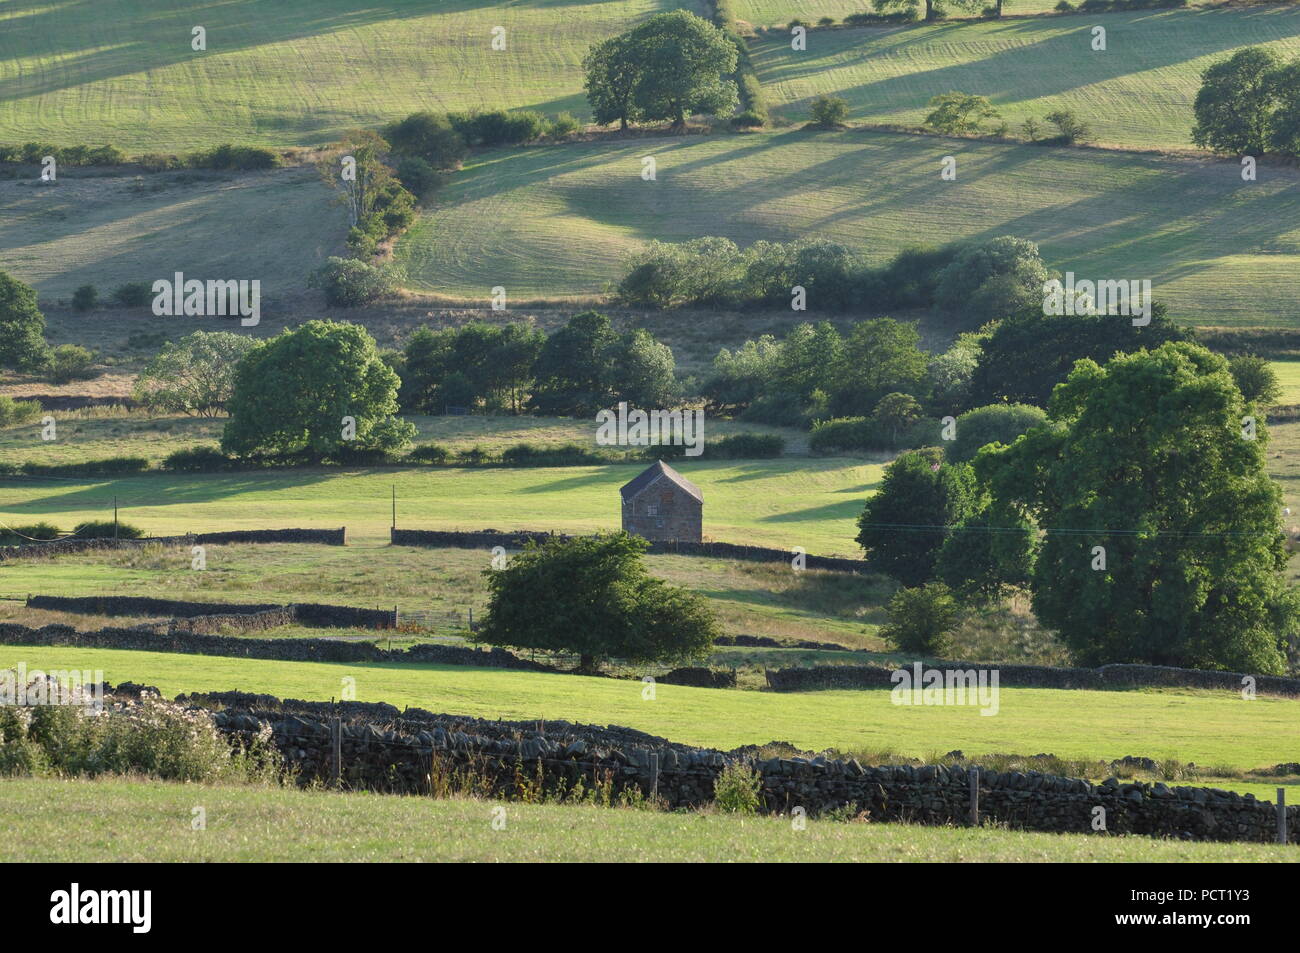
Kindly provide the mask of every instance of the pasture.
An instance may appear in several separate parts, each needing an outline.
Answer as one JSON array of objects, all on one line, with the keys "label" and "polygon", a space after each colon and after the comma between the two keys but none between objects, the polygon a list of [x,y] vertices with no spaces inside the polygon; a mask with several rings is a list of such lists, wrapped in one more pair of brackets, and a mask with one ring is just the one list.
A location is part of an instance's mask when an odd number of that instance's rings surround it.
[{"label": "pasture", "polygon": [[[1270,5],[1231,9],[1160,10],[991,21],[942,23],[923,26],[813,32],[806,51],[792,51],[788,35],[777,34],[756,42],[752,54],[769,103],[781,117],[794,121],[806,120],[809,101],[817,95],[837,95],[849,101],[851,118],[876,123],[920,125],[930,97],[953,90],[987,96],[1015,132],[1028,117],[1038,121],[1054,110],[1068,107],[1091,126],[1098,144],[1144,150],[1191,150],[1192,106],[1203,69],[1242,47],[1267,45],[1288,60],[1300,55],[1300,8]],[[1093,25],[1105,26],[1107,50],[1091,49]]]},{"label": "pasture", "polygon": [[[116,496],[122,519],[141,527],[148,535],[290,526],[320,528],[346,526],[353,541],[386,541],[391,520],[391,495],[396,487],[398,526],[415,529],[535,529],[577,533],[616,529],[620,526],[619,487],[643,470],[645,464],[514,469],[490,468],[299,469],[221,474],[142,475],[120,478],[10,478],[0,481],[0,520],[10,525],[47,519],[61,525],[109,516]],[[785,458],[765,461],[681,463],[679,470],[704,490],[705,538],[780,547],[801,546],[816,555],[857,555],[855,519],[882,476],[883,465],[849,458]]]},{"label": "pasture", "polygon": [[[60,175],[56,184],[42,185],[34,180],[0,179],[0,269],[35,287],[44,301],[69,297],[76,288],[89,282],[107,299],[114,288],[129,282],[151,282],[178,271],[199,279],[259,279],[264,302],[300,294],[310,273],[329,256],[342,254],[348,217],[310,167],[259,173],[170,172],[139,177],[123,174],[73,172]],[[94,325],[95,317],[77,314],[79,326]],[[160,319],[149,316],[155,331]],[[78,334],[76,343],[90,343]],[[266,240],[249,241],[250,234]],[[0,18],[0,45],[4,35]]]},{"label": "pasture", "polygon": [[486,718],[559,720],[629,726],[682,743],[722,749],[781,740],[805,750],[833,749],[847,753],[891,752],[893,757],[936,758],[955,748],[967,755],[1048,753],[1067,759],[1117,759],[1128,755],[1193,762],[1205,769],[1245,772],[1293,760],[1300,740],[1300,701],[1262,696],[1246,702],[1237,693],[1183,690],[1099,691],[1001,687],[997,714],[985,717],[976,706],[909,706],[892,704],[888,690],[845,690],[779,693],[658,685],[653,701],[643,698],[641,681],[454,666],[397,664],[292,662],[73,647],[0,646],[0,670],[25,663],[28,671],[100,671],[111,684],[129,681],[155,686],[169,698],[183,692],[239,690],[307,700],[339,698],[345,677],[355,679],[356,699]]},{"label": "pasture", "polygon": [[[207,787],[161,782],[142,784],[116,779],[95,780],[0,779],[0,826],[23,831],[23,837],[0,839],[0,862],[17,863],[36,855],[50,862],[302,862],[427,861],[704,862],[735,861],[943,862],[1178,861],[1223,862],[1300,862],[1300,850],[1287,846],[1159,841],[1150,838],[1039,834],[988,828],[933,828],[896,824],[857,824],[811,820],[802,832],[792,833],[789,818],[741,817],[699,812],[672,813],[569,805],[507,803],[505,830],[491,829],[494,802],[230,786]],[[205,807],[207,828],[198,834],[190,826],[194,804]]]},{"label": "pasture", "polygon": [[[694,4],[664,0],[517,0],[504,4],[475,0],[394,0],[361,6],[348,0],[263,0],[234,4],[211,4],[195,0],[100,0],[94,4],[59,0],[3,0],[0,4],[0,142],[110,143],[130,153],[187,151],[227,142],[281,146],[319,145],[352,128],[377,125],[418,110],[446,111],[479,108],[535,108],[549,113],[589,111],[582,90],[581,59],[592,43],[621,32],[648,15]],[[207,29],[207,51],[191,49],[191,30],[198,25]],[[505,28],[505,50],[492,49],[494,27]]]},{"label": "pasture", "polygon": [[[846,243],[878,265],[909,245],[1012,234],[1038,242],[1049,267],[1091,277],[1147,278],[1176,318],[1195,324],[1288,326],[1300,311],[1300,285],[1290,279],[1300,262],[1300,172],[1269,166],[1257,183],[1242,183],[1236,163],[1080,149],[1052,148],[851,129],[831,132],[793,129],[745,135],[652,139],[620,144],[573,144],[493,152],[474,157],[396,246],[412,288],[486,303],[491,286],[502,285],[514,297],[589,295],[605,291],[623,275],[625,257],[648,240],[683,241],[703,235],[724,235],[745,246],[759,239],[787,241],[810,236]],[[945,154],[957,157],[957,181],[940,181],[940,162]],[[640,177],[643,156],[656,158],[657,181]]]}]

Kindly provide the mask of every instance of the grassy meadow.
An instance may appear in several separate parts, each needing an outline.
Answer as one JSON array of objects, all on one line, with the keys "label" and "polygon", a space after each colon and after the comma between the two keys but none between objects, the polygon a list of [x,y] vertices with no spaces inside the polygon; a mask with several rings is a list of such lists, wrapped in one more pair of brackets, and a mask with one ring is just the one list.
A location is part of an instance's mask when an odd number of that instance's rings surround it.
[{"label": "grassy meadow", "polygon": [[[446,111],[479,108],[533,108],[548,112],[589,112],[582,89],[581,59],[592,43],[623,31],[645,17],[681,6],[701,10],[692,0],[513,0],[507,4],[474,0],[395,0],[359,5],[348,0],[258,0],[216,5],[195,0],[3,0],[0,4],[0,142],[111,143],[131,153],[188,151],[225,142],[286,146],[318,145],[358,126],[374,126],[418,110]],[[191,30],[198,25],[207,29],[207,51],[191,49]],[[505,28],[506,50],[492,50],[493,27]]]},{"label": "grassy meadow", "polygon": [[[616,529],[620,522],[619,488],[645,468],[643,464],[535,469],[435,468],[377,470],[307,469],[221,474],[143,475],[120,478],[10,478],[0,481],[0,520],[11,525],[47,520],[69,527],[83,520],[109,518],[116,496],[122,517],[151,535],[275,527],[348,527],[349,537],[357,542],[386,540],[391,522],[391,494],[396,487],[398,525],[403,528],[454,529],[535,529],[577,533]],[[786,458],[765,461],[681,463],[679,470],[703,489],[705,536],[716,540],[783,547],[800,545],[815,555],[857,555],[855,522],[864,501],[880,481],[884,465],[847,458]]]},{"label": "grassy meadow", "polygon": [[[38,855],[47,862],[290,862],[427,861],[707,862],[730,861],[948,862],[1175,861],[1228,862],[1297,862],[1300,850],[1289,846],[1176,842],[1139,837],[1039,834],[991,828],[940,828],[811,820],[804,831],[793,832],[788,818],[749,818],[702,812],[669,813],[585,806],[519,804],[467,799],[431,800],[423,798],[232,786],[205,787],[159,782],[144,784],[115,779],[85,781],[0,779],[0,826],[23,831],[23,837],[0,839],[0,862],[19,863]],[[206,830],[191,830],[192,808],[198,804],[206,810]],[[491,828],[495,807],[506,809],[504,830]]]},{"label": "grassy meadow", "polygon": [[[1300,260],[1300,172],[1269,166],[1257,183],[1242,183],[1235,163],[1080,149],[1051,148],[850,129],[832,132],[791,129],[765,133],[565,145],[493,152],[473,157],[396,247],[414,289],[485,302],[490,288],[500,284],[516,297],[599,294],[622,276],[625,256],[648,240],[682,241],[703,235],[724,235],[745,246],[759,239],[786,241],[811,235],[848,244],[879,264],[909,245],[1012,234],[1038,242],[1049,267],[1081,276],[1148,278],[1176,318],[1195,324],[1286,326],[1300,310],[1300,285],[1291,280]],[[957,157],[957,181],[940,181],[940,160],[947,154]],[[641,180],[641,158],[650,155],[657,161],[657,181]]]},{"label": "grassy meadow", "polygon": [[1001,687],[997,715],[983,716],[975,706],[916,707],[892,704],[888,690],[848,690],[778,693],[658,685],[655,700],[643,699],[641,681],[440,665],[291,662],[75,647],[0,646],[0,670],[25,663],[28,671],[99,671],[114,685],[128,680],[158,687],[169,698],[183,692],[240,690],[308,700],[339,698],[345,677],[355,679],[356,699],[485,718],[561,720],[629,726],[683,743],[723,749],[780,740],[810,751],[890,752],[896,757],[934,758],[958,748],[966,755],[1048,753],[1067,759],[1114,759],[1129,755],[1193,762],[1211,770],[1246,772],[1294,759],[1300,739],[1300,701],[1262,696],[1246,702],[1237,693],[1188,690],[1097,691]]},{"label": "grassy meadow", "polygon": [[[376,544],[341,547],[273,545],[206,546],[206,571],[192,571],[189,548],[178,547],[76,555],[6,564],[0,575],[0,619],[36,626],[56,621],[84,628],[125,624],[125,620],[66,615],[24,608],[20,600],[30,593],[81,596],[125,594],[197,601],[282,604],[320,602],[368,607],[399,607],[404,616],[440,635],[468,636],[468,618],[483,618],[488,595],[483,572],[492,557],[487,550],[410,548]],[[881,579],[821,571],[792,572],[788,565],[669,555],[650,555],[645,558],[651,574],[699,593],[708,600],[726,634],[834,642],[851,647],[884,651],[876,632],[884,617],[884,604],[895,586]],[[326,631],[293,627],[285,635],[377,639],[392,633]],[[751,655],[767,659],[776,651],[720,649],[719,663],[736,663]],[[822,661],[844,661],[844,653],[807,653]],[[787,656],[806,653],[782,653],[772,664],[786,664]]]},{"label": "grassy meadow", "polygon": [[[171,172],[138,177],[122,174],[62,174],[53,186],[26,179],[0,179],[0,269],[35,287],[42,299],[68,298],[81,284],[94,284],[106,300],[114,288],[129,282],[151,282],[179,271],[191,278],[259,279],[264,302],[302,293],[309,275],[327,256],[342,254],[348,217],[311,168],[291,168],[259,173]],[[82,326],[113,320],[105,314],[76,315]],[[0,16],[0,45],[4,42],[3,20]],[[155,330],[160,320],[149,315]],[[249,241],[251,234],[266,240]]]},{"label": "grassy meadow", "polygon": [[[779,34],[757,42],[753,58],[771,106],[784,118],[805,121],[809,101],[817,95],[837,95],[849,100],[851,118],[878,123],[920,125],[932,96],[954,90],[987,96],[1014,130],[1027,118],[1039,120],[1057,108],[1070,108],[1091,125],[1097,144],[1139,149],[1191,149],[1192,105],[1204,68],[1244,46],[1270,46],[1287,60],[1300,55],[1300,8],[1273,5],[1228,9],[1159,10],[900,27],[812,32],[806,51],[792,51],[788,36]],[[1107,50],[1091,50],[1093,25],[1107,28]]]}]

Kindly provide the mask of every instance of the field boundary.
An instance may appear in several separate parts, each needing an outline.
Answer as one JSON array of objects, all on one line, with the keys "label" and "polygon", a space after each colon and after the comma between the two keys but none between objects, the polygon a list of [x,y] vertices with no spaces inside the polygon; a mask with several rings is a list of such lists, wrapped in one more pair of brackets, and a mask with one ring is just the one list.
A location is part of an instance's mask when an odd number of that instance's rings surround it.
[{"label": "field boundary", "polygon": [[[441,547],[479,549],[501,546],[519,549],[530,543],[540,543],[550,539],[569,540],[575,536],[543,531],[521,530],[508,532],[495,530],[461,531],[415,530],[392,528],[390,532],[390,544],[434,548]],[[796,555],[795,551],[720,542],[650,541],[649,553],[733,558],[747,561],[791,563]],[[862,560],[837,557],[827,557],[804,554],[805,568],[845,572],[866,573],[870,571]]]},{"label": "field boundary", "polygon": [[1294,844],[1300,834],[1300,805],[1280,811],[1270,803],[1224,790],[1109,779],[1103,783],[1035,772],[998,772],[971,766],[863,766],[855,759],[762,758],[688,746],[620,726],[601,727],[564,722],[497,722],[374,703],[312,703],[232,692],[178,696],[178,701],[211,710],[217,729],[243,743],[266,729],[301,782],[406,794],[431,794],[435,775],[463,771],[488,783],[494,796],[520,796],[521,781],[536,796],[536,784],[547,790],[571,790],[576,783],[608,784],[615,794],[636,790],[671,809],[698,808],[714,801],[718,779],[730,766],[747,765],[756,775],[762,812],[788,815],[797,807],[814,816],[846,810],[874,820],[962,826],[992,823],[1025,830],[1095,833],[1099,807],[1105,833],[1202,840],[1270,842],[1282,828]]},{"label": "field boundary", "polygon": [[247,530],[192,534],[162,537],[145,537],[134,539],[106,538],[69,538],[4,547],[0,547],[0,563],[30,557],[38,558],[104,550],[129,549],[152,543],[175,546],[214,545],[244,543],[297,543],[346,546],[346,526],[335,530],[308,529]]}]

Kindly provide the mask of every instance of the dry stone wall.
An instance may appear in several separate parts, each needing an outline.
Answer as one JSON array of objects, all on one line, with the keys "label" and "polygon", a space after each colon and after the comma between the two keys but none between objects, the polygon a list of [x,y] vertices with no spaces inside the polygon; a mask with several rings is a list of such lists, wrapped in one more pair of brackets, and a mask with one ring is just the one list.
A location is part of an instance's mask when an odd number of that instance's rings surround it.
[{"label": "dry stone wall", "polygon": [[[246,737],[266,726],[301,783],[330,782],[334,771],[333,718],[338,715],[341,737],[340,779],[347,787],[428,794],[430,773],[469,769],[490,781],[496,794],[509,798],[523,779],[552,791],[571,790],[574,784],[608,783],[615,792],[634,787],[659,797],[671,808],[698,807],[712,800],[715,780],[728,762],[746,759],[760,775],[763,807],[768,813],[788,813],[800,807],[811,816],[847,809],[875,820],[960,825],[969,822],[971,769],[960,766],[863,766],[853,759],[777,758],[763,760],[677,744],[633,729],[554,722],[490,721],[375,704],[298,702],[234,693],[181,697],[185,701],[213,709],[218,728],[234,737]],[[1111,779],[1101,784],[1040,773],[979,771],[980,818],[1018,829],[1096,834],[1097,807],[1104,811],[1105,832],[1195,840],[1268,842],[1276,839],[1277,811],[1274,805],[1228,791]],[[1290,843],[1300,840],[1300,807],[1291,806],[1285,815]]]}]

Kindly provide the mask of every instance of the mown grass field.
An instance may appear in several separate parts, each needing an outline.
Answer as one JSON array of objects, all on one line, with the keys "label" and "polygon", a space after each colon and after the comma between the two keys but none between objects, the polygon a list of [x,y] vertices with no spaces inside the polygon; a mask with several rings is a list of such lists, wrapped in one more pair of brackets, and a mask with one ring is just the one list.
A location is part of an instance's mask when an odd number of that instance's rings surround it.
[{"label": "mown grass field", "polygon": [[1295,404],[1300,403],[1300,362],[1290,361],[1273,362],[1272,366],[1277,375],[1282,391],[1279,403],[1284,404]]},{"label": "mown grass field", "polygon": [[[373,126],[420,109],[523,108],[588,113],[582,89],[581,59],[592,43],[625,30],[641,18],[676,7],[702,8],[669,0],[513,0],[507,4],[477,0],[391,0],[366,6],[345,0],[267,0],[215,5],[194,0],[4,0],[0,5],[0,142],[111,143],[129,152],[186,151],[224,142],[293,146],[323,143],[354,127]],[[191,50],[191,30],[198,25],[207,29],[207,52]],[[492,50],[492,29],[505,27],[506,50]]]},{"label": "mown grass field", "polygon": [[[0,269],[35,287],[43,300],[66,299],[82,284],[94,284],[106,300],[114,288],[129,282],[152,282],[181,270],[189,279],[259,279],[264,304],[303,291],[310,273],[330,255],[342,254],[348,216],[311,169],[297,168],[241,175],[187,172],[150,174],[139,179],[126,175],[61,175],[56,184],[43,186],[32,180],[0,179]],[[77,315],[82,325],[111,320],[104,314]],[[4,43],[4,21],[0,17],[0,44]],[[218,319],[207,319],[207,324],[235,324]],[[154,324],[171,320],[150,317]]]},{"label": "mown grass field", "polygon": [[[350,539],[372,542],[386,540],[392,516],[391,494],[396,487],[398,525],[403,528],[532,529],[581,532],[617,529],[620,524],[619,488],[644,469],[644,464],[596,467],[505,469],[430,468],[379,470],[308,469],[222,474],[142,475],[119,479],[71,478],[8,478],[0,482],[0,520],[11,525],[48,519],[62,526],[110,514],[116,496],[122,517],[152,535],[272,527],[348,527]],[[855,519],[882,476],[883,465],[849,458],[786,458],[766,461],[682,463],[678,470],[702,488],[705,497],[704,532],[711,539],[782,547],[799,545],[815,555],[857,555]]]},{"label": "mown grass field", "polygon": [[[786,119],[806,120],[809,100],[821,94],[842,96],[850,102],[851,118],[881,123],[921,124],[932,96],[954,90],[987,96],[1015,130],[1027,117],[1039,120],[1057,108],[1070,108],[1091,125],[1098,143],[1138,149],[1191,149],[1192,105],[1204,68],[1243,46],[1267,45],[1289,60],[1300,54],[1300,8],[1261,6],[1242,9],[1189,9],[936,24],[923,26],[813,32],[806,51],[792,51],[788,36],[775,35],[754,45],[754,60],[771,105]],[[1098,24],[1107,30],[1107,51],[1093,51],[1091,29]]]},{"label": "mown grass field", "polygon": [[[810,24],[816,24],[821,17],[829,16],[839,21],[852,14],[874,12],[870,0],[735,0],[733,6],[737,19],[756,27],[783,27],[796,18]],[[1003,9],[1005,17],[1047,13],[1053,10],[1058,0],[1004,0]],[[965,12],[952,10],[950,14],[956,17],[969,16]]]},{"label": "mown grass field", "polygon": [[983,716],[975,706],[906,706],[893,704],[888,690],[846,690],[783,694],[659,685],[654,700],[645,700],[640,681],[451,666],[290,662],[72,647],[0,646],[0,670],[25,663],[29,671],[99,671],[114,685],[128,680],[156,686],[167,696],[205,690],[240,690],[308,700],[340,698],[345,676],[355,679],[356,699],[487,718],[563,720],[634,727],[678,742],[724,749],[781,739],[806,750],[836,749],[842,752],[890,751],[897,756],[931,758],[959,748],[965,755],[1050,753],[1062,758],[1114,759],[1129,755],[1193,762],[1204,768],[1246,772],[1294,759],[1300,739],[1300,701],[1261,696],[1246,702],[1237,693],[1179,690],[1107,692],[1002,687],[997,715]]},{"label": "mown grass field", "polygon": [[[1191,861],[1214,862],[1297,862],[1300,850],[1288,846],[1175,842],[1145,838],[1025,833],[992,828],[932,828],[906,825],[809,821],[804,831],[794,831],[786,818],[750,818],[698,812],[667,813],[585,806],[509,804],[467,799],[446,800],[231,786],[214,787],[109,779],[82,781],[0,779],[0,825],[23,836],[0,839],[0,862],[19,863],[36,856],[47,862],[460,861],[681,862],[755,861],[928,862]],[[206,809],[206,830],[191,830],[194,806]],[[492,829],[493,808],[505,807],[505,829]]]},{"label": "mown grass field", "polygon": [[[1300,285],[1291,279],[1300,263],[1300,172],[1268,166],[1258,182],[1242,183],[1236,163],[950,139],[852,129],[833,132],[794,129],[756,134],[656,139],[619,144],[577,144],[494,152],[473,158],[397,246],[413,288],[486,302],[490,287],[500,285],[517,297],[600,293],[623,276],[625,256],[648,240],[682,241],[703,235],[724,235],[745,246],[758,239],[791,240],[811,235],[848,244],[878,264],[908,245],[1013,234],[1039,243],[1048,266],[1084,277],[1147,278],[1178,320],[1205,324],[1286,326],[1300,313]],[[940,181],[940,162],[945,154],[957,157],[957,181]],[[656,157],[657,181],[641,179],[642,156]]]}]

